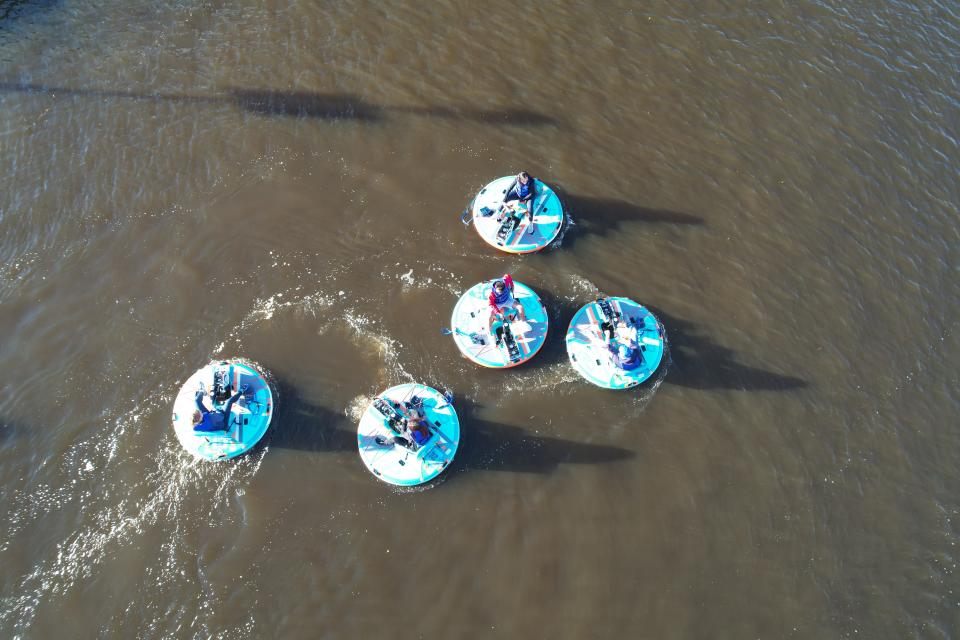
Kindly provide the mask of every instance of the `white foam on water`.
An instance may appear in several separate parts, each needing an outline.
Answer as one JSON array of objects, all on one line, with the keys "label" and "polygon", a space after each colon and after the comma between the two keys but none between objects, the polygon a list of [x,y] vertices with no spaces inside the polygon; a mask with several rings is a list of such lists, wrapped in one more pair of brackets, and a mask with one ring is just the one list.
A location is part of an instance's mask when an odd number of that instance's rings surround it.
[{"label": "white foam on water", "polygon": [[[578,383],[583,380],[564,360],[545,366],[525,368],[518,368],[511,371],[511,375],[503,383],[503,391],[501,397],[508,399],[515,394],[529,393],[533,391],[540,392],[547,391],[569,395],[575,391]],[[480,393],[489,386],[484,383],[477,383],[476,392]]]},{"label": "white foam on water", "polygon": [[359,422],[367,408],[373,400],[372,396],[362,394],[353,398],[344,409],[344,415],[355,423],[360,423]]},{"label": "white foam on water", "polygon": [[[172,436],[154,456],[116,460],[117,447],[121,444],[128,450],[129,439],[145,426],[168,422],[169,404],[166,398],[148,397],[129,412],[115,412],[92,437],[73,443],[57,464],[61,479],[56,487],[43,484],[13,496],[11,511],[6,515],[11,536],[29,525],[40,526],[40,519],[62,510],[73,509],[83,513],[83,523],[56,544],[52,551],[19,580],[15,596],[5,600],[0,612],[0,626],[17,631],[28,631],[41,602],[60,596],[93,577],[118,548],[135,544],[144,534],[158,526],[173,530],[160,552],[155,571],[159,572],[158,588],[176,589],[189,566],[191,554],[179,543],[182,521],[197,522],[196,514],[186,513],[184,496],[196,494],[196,485],[213,482],[213,489],[208,494],[206,516],[220,522],[230,517],[232,496],[248,484],[259,468],[268,448],[262,447],[237,460],[222,464],[196,460],[184,452]],[[128,475],[137,479],[130,484],[101,482],[94,469],[116,472],[115,465],[134,465],[138,469]]]},{"label": "white foam on water", "polygon": [[572,301],[580,298],[584,298],[583,303],[596,299],[600,293],[599,288],[591,281],[585,277],[578,274],[572,274],[567,277],[574,295],[566,298]]},{"label": "white foam on water", "polygon": [[[256,300],[253,307],[235,327],[227,332],[230,337],[237,340],[248,334],[256,325],[272,320],[279,312],[290,312],[308,314],[321,320],[317,330],[322,333],[347,325],[358,347],[372,350],[382,364],[382,378],[393,383],[414,380],[414,376],[403,367],[400,356],[401,346],[398,341],[377,329],[384,323],[358,310],[356,306],[376,310],[377,304],[365,304],[364,299],[348,289],[340,288],[335,280],[331,289],[337,293],[320,290],[305,294],[301,285],[277,292],[266,298]],[[420,286],[427,287],[433,284],[432,278],[415,279],[412,268],[396,276],[405,282],[405,287]],[[222,341],[213,352],[218,353],[226,346]],[[334,317],[328,311],[335,306],[338,310]],[[363,261],[359,260],[350,263],[362,267]],[[340,265],[343,270],[347,265]]]},{"label": "white foam on water", "polygon": [[381,324],[373,322],[370,317],[352,309],[348,309],[343,312],[342,318],[352,330],[360,345],[374,348],[377,352],[381,361],[386,380],[391,381],[395,384],[399,382],[415,382],[414,376],[403,367],[399,354],[401,345],[398,341],[385,334],[378,332],[372,328]]},{"label": "white foam on water", "polygon": [[423,261],[417,261],[414,266],[408,264],[394,263],[395,272],[385,270],[380,272],[381,279],[397,279],[401,284],[401,290],[406,293],[412,290],[432,289],[438,287],[455,295],[462,293],[462,285],[461,278],[448,269],[440,265]]},{"label": "white foam on water", "polygon": [[[317,292],[307,295],[297,295],[296,289],[292,289],[285,292],[279,292],[264,299],[257,299],[254,303],[253,307],[244,317],[228,334],[231,338],[238,339],[247,334],[255,325],[272,319],[277,312],[288,309],[294,309],[316,316],[321,312],[333,306],[336,302],[333,296],[321,292]],[[220,353],[225,348],[225,342],[221,342],[214,348],[214,354]],[[283,299],[286,292],[287,298]]]}]

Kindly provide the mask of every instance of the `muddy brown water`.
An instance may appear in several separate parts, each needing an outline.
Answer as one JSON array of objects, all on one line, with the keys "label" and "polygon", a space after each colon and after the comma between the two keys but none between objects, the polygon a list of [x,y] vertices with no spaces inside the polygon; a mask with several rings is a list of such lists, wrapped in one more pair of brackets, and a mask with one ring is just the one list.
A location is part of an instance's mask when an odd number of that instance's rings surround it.
[{"label": "muddy brown water", "polygon": [[[955,638],[960,628],[958,426],[958,6],[949,2],[557,3],[359,3],[78,1],[0,2],[0,366],[0,636],[162,638]],[[380,389],[409,379],[455,390],[464,430],[461,450],[442,482],[426,491],[398,492],[369,475],[355,452],[356,414]],[[269,369],[280,383],[283,404],[263,445],[235,463],[201,464],[182,452],[169,425],[172,402],[180,383],[210,358],[248,356]],[[569,368],[561,339],[572,312],[600,292],[634,297],[658,313],[671,339],[671,362],[660,383],[622,394],[591,387]],[[536,289],[551,306],[552,336],[536,360],[510,372],[478,370],[440,334],[459,292],[506,270]],[[556,248],[530,256],[499,255],[457,220],[465,204],[486,181],[523,168],[556,186],[574,221]]]}]

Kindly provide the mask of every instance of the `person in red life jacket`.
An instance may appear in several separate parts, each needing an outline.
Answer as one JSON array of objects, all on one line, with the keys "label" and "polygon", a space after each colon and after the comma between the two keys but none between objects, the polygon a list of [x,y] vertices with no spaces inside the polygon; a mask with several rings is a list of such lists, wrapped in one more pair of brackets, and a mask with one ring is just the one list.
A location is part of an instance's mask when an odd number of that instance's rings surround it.
[{"label": "person in red life jacket", "polygon": [[522,304],[514,297],[514,283],[510,274],[505,274],[502,279],[498,279],[493,282],[491,292],[488,297],[489,305],[491,309],[488,325],[488,330],[493,334],[493,325],[498,316],[506,318],[508,310],[513,310],[518,314],[521,321],[526,321],[526,316]]},{"label": "person in red life jacket", "polygon": [[500,208],[500,214],[496,220],[502,221],[511,202],[517,202],[513,215],[517,214],[525,208],[528,221],[527,233],[532,233],[534,229],[533,216],[533,201],[535,194],[534,179],[525,171],[521,171],[518,175],[513,184],[506,194]]}]

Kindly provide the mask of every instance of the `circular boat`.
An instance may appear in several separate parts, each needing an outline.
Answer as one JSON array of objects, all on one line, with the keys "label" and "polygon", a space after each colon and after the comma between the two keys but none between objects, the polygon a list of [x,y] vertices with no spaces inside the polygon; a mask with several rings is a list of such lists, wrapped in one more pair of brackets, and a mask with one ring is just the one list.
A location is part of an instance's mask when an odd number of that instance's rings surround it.
[{"label": "circular boat", "polygon": [[499,344],[490,327],[490,308],[488,298],[492,289],[492,280],[476,284],[463,294],[454,307],[451,322],[451,330],[455,343],[464,357],[481,366],[492,368],[510,368],[528,361],[538,353],[545,342],[548,331],[548,318],[546,310],[534,291],[522,283],[514,281],[514,296],[523,307],[527,319],[521,320],[515,314],[505,322],[497,321],[494,325],[495,333],[499,324],[503,325]]},{"label": "circular boat", "polygon": [[[387,389],[374,399],[362,416],[358,426],[358,444],[360,456],[369,470],[380,479],[393,485],[410,486],[422,484],[434,479],[451,463],[457,450],[460,437],[460,427],[457,413],[447,397],[431,387],[422,384],[406,383]],[[423,416],[428,435],[423,443],[417,444],[404,436],[404,426],[411,409],[417,409]]]},{"label": "circular boat", "polygon": [[[645,307],[628,298],[620,297],[610,297],[591,302],[579,309],[572,319],[566,337],[567,350],[572,365],[577,372],[593,384],[610,389],[622,389],[636,386],[650,377],[657,369],[662,361],[665,345],[665,335],[662,325]],[[635,354],[625,366],[619,366],[616,362],[619,356],[613,353],[627,347]],[[611,341],[607,327],[613,327],[613,338]]]},{"label": "circular boat", "polygon": [[185,449],[196,457],[208,460],[221,460],[236,457],[250,450],[266,433],[274,413],[276,393],[272,388],[268,375],[252,362],[237,359],[212,362],[195,372],[182,386],[174,402],[173,425],[177,438]]},{"label": "circular boat", "polygon": [[516,176],[505,176],[492,181],[479,192],[468,209],[472,216],[473,225],[486,243],[502,251],[519,254],[535,252],[547,247],[559,234],[564,218],[563,207],[556,193],[546,184],[534,178],[534,196],[530,204],[533,209],[533,225],[531,229],[526,213],[516,209],[517,202],[512,203],[511,210],[515,210],[517,215],[508,215],[498,222],[498,213],[506,194],[515,184]]}]

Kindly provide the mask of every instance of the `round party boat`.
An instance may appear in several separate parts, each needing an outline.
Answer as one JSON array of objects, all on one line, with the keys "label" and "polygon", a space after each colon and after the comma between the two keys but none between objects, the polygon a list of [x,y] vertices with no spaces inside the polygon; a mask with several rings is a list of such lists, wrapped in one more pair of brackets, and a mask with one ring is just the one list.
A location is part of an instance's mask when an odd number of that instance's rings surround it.
[{"label": "round party boat", "polygon": [[206,460],[222,460],[236,457],[250,450],[266,433],[274,413],[275,393],[268,375],[256,364],[244,359],[214,361],[194,373],[182,386],[174,402],[173,415],[173,427],[182,447],[195,456]]},{"label": "round party boat", "polygon": [[558,196],[547,184],[532,177],[535,194],[529,204],[533,212],[533,223],[531,227],[528,219],[526,206],[511,201],[505,212],[500,212],[505,196],[515,185],[518,176],[505,176],[492,181],[479,192],[467,210],[477,231],[486,243],[502,251],[518,254],[536,252],[548,246],[559,234],[564,218],[563,208]]},{"label": "round party boat", "polygon": [[566,337],[567,350],[572,365],[579,374],[595,385],[610,389],[623,389],[635,386],[648,379],[658,368],[662,360],[665,347],[665,334],[662,326],[655,316],[639,303],[625,297],[608,297],[592,302],[579,309],[571,321]]},{"label": "round party boat", "polygon": [[451,332],[456,345],[464,357],[481,366],[492,368],[510,368],[528,361],[539,352],[546,340],[549,322],[546,310],[536,293],[529,287],[519,282],[514,281],[513,297],[522,305],[526,318],[522,321],[517,313],[513,313],[501,318],[495,318],[492,332],[490,319],[492,309],[489,302],[493,280],[475,284],[461,296],[454,308],[451,321]]},{"label": "round party boat", "polygon": [[[362,416],[358,428],[358,445],[361,458],[371,472],[385,482],[400,486],[413,486],[428,482],[439,476],[454,458],[460,439],[459,419],[449,396],[423,384],[406,383],[387,389],[372,401]],[[422,416],[423,440],[414,439],[406,426],[414,410]]]}]

